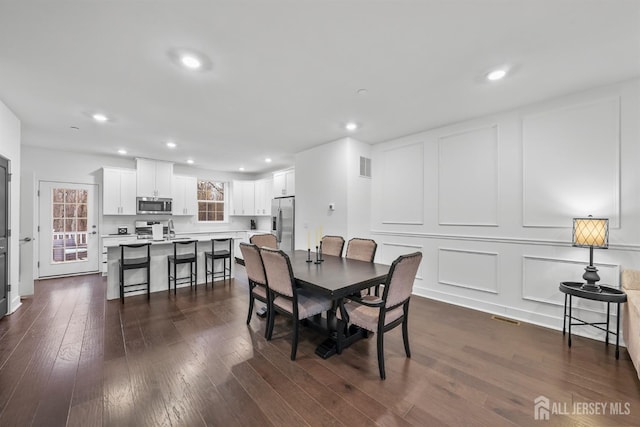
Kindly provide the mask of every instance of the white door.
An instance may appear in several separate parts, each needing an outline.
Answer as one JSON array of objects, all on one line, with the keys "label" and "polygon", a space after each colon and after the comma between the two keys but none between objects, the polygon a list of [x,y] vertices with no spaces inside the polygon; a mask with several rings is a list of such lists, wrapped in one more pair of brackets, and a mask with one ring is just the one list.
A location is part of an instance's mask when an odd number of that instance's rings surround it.
[{"label": "white door", "polygon": [[39,278],[56,276],[98,272],[98,245],[99,237],[97,223],[98,207],[96,185],[40,181],[39,186]]}]

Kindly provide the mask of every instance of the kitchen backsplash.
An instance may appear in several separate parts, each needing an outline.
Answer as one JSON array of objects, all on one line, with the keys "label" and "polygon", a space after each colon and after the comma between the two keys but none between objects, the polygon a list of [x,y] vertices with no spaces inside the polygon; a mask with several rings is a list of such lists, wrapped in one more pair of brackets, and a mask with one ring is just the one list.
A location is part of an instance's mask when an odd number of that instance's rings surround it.
[{"label": "kitchen backsplash", "polygon": [[226,223],[214,224],[201,223],[197,222],[196,217],[157,215],[137,215],[135,216],[103,216],[102,228],[100,231],[100,235],[117,234],[119,226],[126,226],[130,235],[135,233],[134,221],[158,221],[165,222],[173,218],[175,231],[179,233],[190,232],[209,231],[232,230],[250,230],[250,219],[256,220],[257,229],[266,231],[270,229],[270,217],[229,217],[230,221]]}]

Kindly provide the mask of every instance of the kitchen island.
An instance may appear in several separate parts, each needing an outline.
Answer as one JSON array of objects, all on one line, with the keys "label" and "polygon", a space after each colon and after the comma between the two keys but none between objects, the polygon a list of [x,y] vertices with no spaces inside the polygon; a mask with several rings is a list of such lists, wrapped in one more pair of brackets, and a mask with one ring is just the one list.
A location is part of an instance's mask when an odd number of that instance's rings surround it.
[{"label": "kitchen island", "polygon": [[[167,256],[173,254],[173,241],[198,240],[198,260],[197,276],[199,285],[205,283],[205,262],[204,251],[211,251],[211,238],[221,239],[230,238],[234,240],[232,251],[236,248],[239,241],[246,240],[246,232],[209,232],[207,233],[195,233],[187,235],[180,235],[173,239],[167,239],[159,241],[140,239],[133,239],[125,243],[151,242],[150,254],[151,258],[150,283],[150,292],[166,292],[168,280],[167,275]],[[119,266],[120,250],[118,241],[104,242],[104,246],[107,250],[107,299],[119,299]],[[144,270],[133,270],[125,272],[125,283],[139,283],[146,280],[146,274]],[[188,265],[179,265],[177,275],[181,277],[188,275]],[[147,291],[131,292],[125,296],[143,294]],[[216,263],[222,263],[222,260],[216,260],[215,269],[219,270],[223,267]],[[179,287],[189,286],[189,283],[177,285]],[[233,273],[233,258],[235,254],[232,252],[232,275]]]}]

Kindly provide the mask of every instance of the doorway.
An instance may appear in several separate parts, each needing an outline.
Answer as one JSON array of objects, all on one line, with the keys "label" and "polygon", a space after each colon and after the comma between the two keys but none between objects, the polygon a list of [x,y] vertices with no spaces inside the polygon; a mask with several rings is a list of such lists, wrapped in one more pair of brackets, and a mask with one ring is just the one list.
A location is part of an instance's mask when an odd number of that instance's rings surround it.
[{"label": "doorway", "polygon": [[9,264],[9,225],[8,221],[9,217],[9,160],[0,156],[0,318],[8,313],[8,284],[9,278],[8,274]]},{"label": "doorway", "polygon": [[57,182],[39,181],[39,251],[38,274],[40,278],[91,273],[98,272],[98,243],[99,239],[97,223],[97,186],[92,184],[81,184]]}]

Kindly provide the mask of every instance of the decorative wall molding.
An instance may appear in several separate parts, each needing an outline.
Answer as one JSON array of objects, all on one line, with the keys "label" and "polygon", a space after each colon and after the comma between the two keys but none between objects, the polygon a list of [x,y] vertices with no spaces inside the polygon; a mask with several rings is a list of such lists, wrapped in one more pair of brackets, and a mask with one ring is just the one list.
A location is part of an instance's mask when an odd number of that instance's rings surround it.
[{"label": "decorative wall molding", "polygon": [[[567,240],[535,239],[523,238],[499,237],[437,233],[415,232],[392,231],[380,230],[371,230],[372,235],[414,238],[430,239],[435,240],[447,240],[466,241],[526,245],[556,246],[557,247],[572,247],[571,242]],[[609,243],[609,250],[614,250],[640,252],[640,244],[615,244]]]},{"label": "decorative wall molding", "polygon": [[621,96],[609,97],[530,113],[522,116],[522,157],[523,227],[563,227],[575,216],[591,214],[609,218],[611,228],[618,228],[620,223],[621,129]]},{"label": "decorative wall molding", "polygon": [[[447,248],[438,248],[438,283],[495,294],[499,294],[498,279],[498,253]],[[462,264],[466,268],[459,268]]]},{"label": "decorative wall molding", "polygon": [[438,149],[438,225],[481,226],[498,226],[499,180],[498,126],[494,124],[489,126],[479,127],[440,136],[437,143]]},{"label": "decorative wall molding", "polygon": [[[419,251],[424,252],[424,245],[408,244],[396,242],[382,242],[381,245],[384,248],[405,248],[408,250],[396,251],[392,250],[393,254],[389,257],[386,257],[389,263],[396,259],[399,256],[403,254]],[[422,269],[422,262],[416,276],[416,280],[423,280]]]},{"label": "decorative wall molding", "polygon": [[[423,142],[419,142],[395,147],[384,150],[380,167],[380,173],[382,190],[380,198],[382,212],[381,223],[388,224],[424,225],[424,199],[425,195],[424,186],[424,146]],[[405,191],[400,185],[409,185],[412,191]]]},{"label": "decorative wall molding", "polygon": [[[570,281],[572,277],[580,279],[581,273],[588,262],[579,261],[562,258],[524,255],[522,259],[522,299],[524,300],[564,307],[564,294],[558,289],[561,281]],[[602,278],[601,283],[614,287],[619,287],[617,281],[620,276],[620,265],[611,263],[594,263]],[[606,315],[606,305],[599,302],[593,303],[576,297],[574,301],[574,308]],[[541,280],[544,284],[543,288],[535,286],[534,279],[538,284]],[[534,268],[533,263],[543,264],[544,268]],[[607,281],[607,277],[616,277],[616,282]],[[576,301],[580,301],[580,306],[576,308]],[[579,274],[572,274],[575,270]],[[591,307],[598,307],[597,310]]]}]

